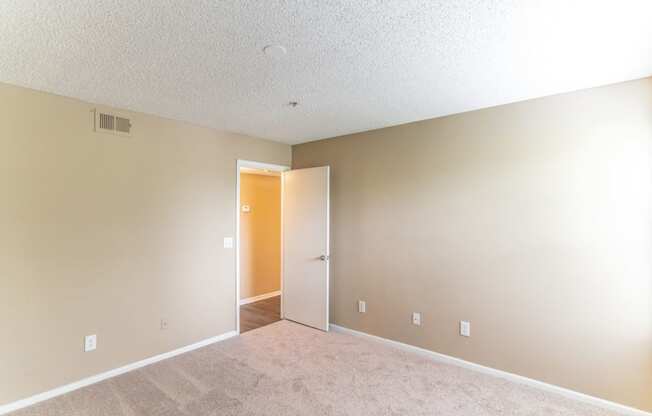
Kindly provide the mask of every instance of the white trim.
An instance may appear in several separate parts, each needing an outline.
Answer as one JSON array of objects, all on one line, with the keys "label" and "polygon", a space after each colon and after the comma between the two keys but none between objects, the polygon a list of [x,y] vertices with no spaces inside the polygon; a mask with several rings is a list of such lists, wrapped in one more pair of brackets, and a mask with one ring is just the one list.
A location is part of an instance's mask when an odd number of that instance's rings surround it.
[{"label": "white trim", "polygon": [[273,164],[267,163],[248,160],[238,159],[238,168],[242,167],[261,170],[267,170],[279,172],[283,172],[291,169],[289,168],[291,167],[284,165]]},{"label": "white trim", "polygon": [[415,352],[433,359],[437,361],[461,367],[474,371],[497,377],[545,391],[558,394],[567,398],[593,405],[601,408],[617,412],[623,415],[632,416],[652,416],[652,413],[592,396],[554,385],[533,379],[474,363],[419,347],[388,339],[366,333],[337,325],[331,324],[330,326],[333,331],[366,338],[403,350]]},{"label": "white trim", "polygon": [[[284,172],[290,170],[290,166],[279,165],[253,161],[247,160],[237,159],[236,164],[236,196],[235,201],[236,205],[235,209],[236,223],[235,247],[236,251],[235,262],[236,262],[235,269],[235,284],[236,288],[234,302],[236,322],[235,325],[237,334],[240,334],[240,209],[241,205],[240,196],[240,174],[241,168],[248,168],[275,171],[276,172]],[[282,272],[282,241],[281,243],[281,274]],[[281,299],[281,318],[283,310],[282,299]],[[281,282],[281,294],[283,290]],[[283,208],[281,207],[281,213]],[[282,231],[282,222],[281,224]],[[282,274],[281,281],[282,283]],[[282,221],[282,213],[281,220]]]},{"label": "white trim", "polygon": [[232,331],[168,352],[161,354],[133,363],[95,375],[33,396],[4,405],[0,405],[0,416],[29,406],[30,406],[102,381],[143,367],[169,358],[201,348],[227,339],[237,335],[236,331]]},{"label": "white trim", "polygon": [[280,236],[280,250],[281,254],[280,263],[280,289],[281,293],[280,312],[280,318],[285,320],[284,311],[284,296],[282,295],[284,290],[284,224],[284,206],[285,172],[291,171],[289,170],[281,173],[281,216],[280,225],[281,229]]},{"label": "white trim", "polygon": [[330,169],[330,164],[327,167],[326,200],[326,255],[327,259],[326,264],[326,317],[325,330],[328,331],[330,330],[330,254],[331,256],[330,249],[330,176],[331,178]]},{"label": "white trim", "polygon": [[267,299],[281,295],[281,291],[279,290],[280,291],[276,291],[263,294],[243,299],[242,298],[239,302],[240,305],[244,305],[248,304]]}]

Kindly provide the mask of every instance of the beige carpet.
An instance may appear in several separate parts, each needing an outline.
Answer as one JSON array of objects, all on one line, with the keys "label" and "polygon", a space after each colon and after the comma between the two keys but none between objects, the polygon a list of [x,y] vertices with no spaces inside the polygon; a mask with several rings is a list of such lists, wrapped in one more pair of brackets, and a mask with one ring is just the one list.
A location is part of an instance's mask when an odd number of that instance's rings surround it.
[{"label": "beige carpet", "polygon": [[373,341],[338,333],[324,333],[282,320],[267,327],[254,330],[239,337],[167,360],[14,413],[11,416],[192,416],[245,415],[415,415],[469,416],[498,415],[614,415],[609,412],[551,394],[468,370],[435,362],[419,355],[394,349]]}]

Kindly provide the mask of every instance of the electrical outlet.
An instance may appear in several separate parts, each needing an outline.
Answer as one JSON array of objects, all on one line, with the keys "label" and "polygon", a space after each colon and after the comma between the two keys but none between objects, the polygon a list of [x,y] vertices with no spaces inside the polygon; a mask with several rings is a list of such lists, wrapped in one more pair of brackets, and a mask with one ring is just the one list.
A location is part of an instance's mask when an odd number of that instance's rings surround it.
[{"label": "electrical outlet", "polygon": [[226,248],[230,249],[234,247],[234,241],[232,237],[224,237],[223,242],[224,248]]},{"label": "electrical outlet", "polygon": [[97,336],[95,335],[89,335],[85,337],[84,352],[88,352],[96,350],[97,346]]},{"label": "electrical outlet", "polygon": [[417,326],[421,326],[421,313],[417,312],[413,312],[412,317],[412,324]]},{"label": "electrical outlet", "polygon": [[471,328],[470,323],[469,321],[460,321],[460,334],[461,336],[470,337]]},{"label": "electrical outlet", "polygon": [[366,313],[366,301],[360,300],[358,302],[358,312],[361,313]]},{"label": "electrical outlet", "polygon": [[169,324],[167,319],[161,319],[160,324],[160,328],[161,330],[165,330],[169,328],[168,327]]}]

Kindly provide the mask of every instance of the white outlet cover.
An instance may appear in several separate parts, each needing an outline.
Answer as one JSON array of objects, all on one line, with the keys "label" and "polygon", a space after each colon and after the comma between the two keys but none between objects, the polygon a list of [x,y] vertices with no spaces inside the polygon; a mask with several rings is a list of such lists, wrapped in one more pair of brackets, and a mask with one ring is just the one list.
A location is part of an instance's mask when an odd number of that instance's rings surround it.
[{"label": "white outlet cover", "polygon": [[468,321],[460,321],[460,334],[461,336],[470,337],[471,328],[470,326],[470,322]]},{"label": "white outlet cover", "polygon": [[358,303],[358,312],[361,313],[366,313],[366,302],[362,300],[359,300]]},{"label": "white outlet cover", "polygon": [[88,352],[96,350],[97,346],[97,336],[95,335],[89,335],[85,337],[85,341],[84,352]]},{"label": "white outlet cover", "polygon": [[415,325],[420,326],[421,324],[421,313],[415,312],[413,312],[412,317],[412,323]]},{"label": "white outlet cover", "polygon": [[226,248],[230,249],[234,247],[233,238],[231,237],[224,237],[224,248]]}]

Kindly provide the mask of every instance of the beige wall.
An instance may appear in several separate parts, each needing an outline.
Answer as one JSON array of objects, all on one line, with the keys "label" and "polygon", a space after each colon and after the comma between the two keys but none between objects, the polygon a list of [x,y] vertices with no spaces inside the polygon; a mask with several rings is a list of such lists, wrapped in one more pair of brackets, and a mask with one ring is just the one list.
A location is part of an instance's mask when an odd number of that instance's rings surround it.
[{"label": "beige wall", "polygon": [[241,223],[240,227],[240,298],[244,299],[280,290],[280,270],[281,254],[280,250],[281,236],[281,185],[280,176],[269,176],[241,173],[240,178],[240,192],[241,205],[247,205],[251,208],[249,213],[240,212]]},{"label": "beige wall", "polygon": [[[211,130],[141,114],[127,113],[134,121],[133,137],[127,138],[92,133],[89,114],[92,104],[11,86],[0,84],[0,333],[0,404],[5,404],[113,368],[215,336],[235,329],[235,250],[223,249],[223,236],[235,237],[236,158],[281,164],[290,164],[290,146]],[[98,334],[98,351],[82,353],[85,334]],[[161,317],[169,320],[168,330],[159,329]]]},{"label": "beige wall", "polygon": [[[332,321],[338,324],[411,344],[647,410],[652,410],[652,78],[628,83],[514,104],[292,147],[294,168],[327,165],[332,166]],[[463,319],[472,321],[472,338],[458,336],[458,322]],[[411,311],[423,312],[423,327],[410,325]],[[367,300],[367,314],[356,313],[356,299]]]}]

